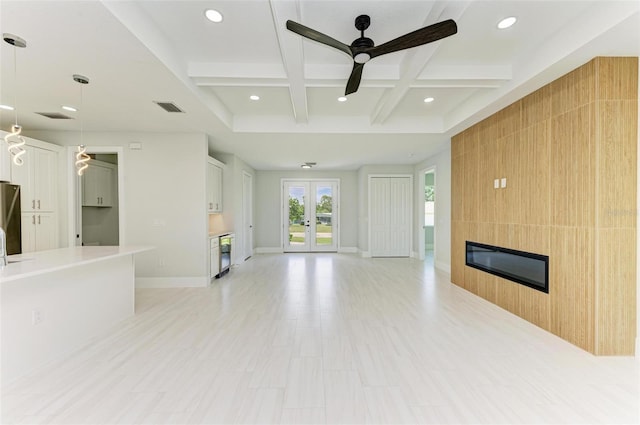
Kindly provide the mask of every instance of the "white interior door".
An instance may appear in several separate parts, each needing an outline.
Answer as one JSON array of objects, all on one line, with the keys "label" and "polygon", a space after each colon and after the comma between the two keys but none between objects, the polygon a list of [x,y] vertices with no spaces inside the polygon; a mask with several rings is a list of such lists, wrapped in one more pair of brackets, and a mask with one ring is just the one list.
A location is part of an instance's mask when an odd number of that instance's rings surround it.
[{"label": "white interior door", "polygon": [[372,257],[410,257],[411,245],[411,210],[412,206],[411,177],[397,176],[383,177],[371,177],[369,181],[369,189],[370,253]]},{"label": "white interior door", "polygon": [[251,257],[253,253],[253,246],[252,203],[252,176],[244,171],[243,173],[243,220],[244,226],[243,239],[243,258],[245,260]]},{"label": "white interior door", "polygon": [[337,251],[338,231],[338,185],[336,181],[284,181],[283,186],[283,239],[285,252],[332,252]]}]

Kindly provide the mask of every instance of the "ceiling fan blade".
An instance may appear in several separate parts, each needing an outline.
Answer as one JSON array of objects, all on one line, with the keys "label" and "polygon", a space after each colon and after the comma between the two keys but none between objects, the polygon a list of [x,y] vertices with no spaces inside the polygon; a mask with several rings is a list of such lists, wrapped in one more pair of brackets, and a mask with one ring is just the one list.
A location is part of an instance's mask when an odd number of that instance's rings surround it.
[{"label": "ceiling fan blade", "polygon": [[352,56],[351,48],[347,45],[324,34],[300,24],[290,20],[287,20],[286,25],[287,29],[300,35],[307,38],[340,50],[344,52],[350,56]]},{"label": "ceiling fan blade", "polygon": [[449,19],[417,30],[380,45],[367,50],[371,58],[385,54],[411,48],[439,40],[457,33],[457,26],[454,20]]},{"label": "ceiling fan blade", "polygon": [[359,87],[362,75],[364,64],[354,62],[354,66],[352,70],[351,74],[348,80],[345,92],[345,95],[348,95],[357,91]]}]

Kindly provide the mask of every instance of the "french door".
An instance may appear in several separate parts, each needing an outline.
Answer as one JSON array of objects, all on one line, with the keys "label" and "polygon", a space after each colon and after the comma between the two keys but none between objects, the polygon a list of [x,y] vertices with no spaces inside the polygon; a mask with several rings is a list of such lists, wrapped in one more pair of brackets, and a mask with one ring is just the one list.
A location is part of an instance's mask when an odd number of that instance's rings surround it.
[{"label": "french door", "polygon": [[283,242],[285,252],[325,252],[338,251],[338,182],[329,180],[317,181],[303,180],[283,180]]}]

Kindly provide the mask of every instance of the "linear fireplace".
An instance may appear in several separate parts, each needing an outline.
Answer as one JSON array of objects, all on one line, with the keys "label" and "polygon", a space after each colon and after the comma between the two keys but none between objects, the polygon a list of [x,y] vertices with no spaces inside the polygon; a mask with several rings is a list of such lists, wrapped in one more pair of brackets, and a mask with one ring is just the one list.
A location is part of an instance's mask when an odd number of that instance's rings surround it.
[{"label": "linear fireplace", "polygon": [[466,241],[466,265],[513,281],[543,292],[549,293],[548,278],[548,274],[549,256],[525,252],[468,241]]}]

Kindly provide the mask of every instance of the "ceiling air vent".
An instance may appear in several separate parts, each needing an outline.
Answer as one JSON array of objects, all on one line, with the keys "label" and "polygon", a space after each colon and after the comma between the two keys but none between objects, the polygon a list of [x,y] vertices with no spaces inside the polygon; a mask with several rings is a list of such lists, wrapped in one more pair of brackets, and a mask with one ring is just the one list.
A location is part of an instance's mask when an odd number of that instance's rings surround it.
[{"label": "ceiling air vent", "polygon": [[35,112],[38,114],[51,119],[73,119],[73,118],[67,115],[57,112]]},{"label": "ceiling air vent", "polygon": [[176,105],[172,102],[168,102],[154,101],[154,103],[155,103],[163,109],[168,112],[175,113],[184,113],[184,111],[182,110]]}]

